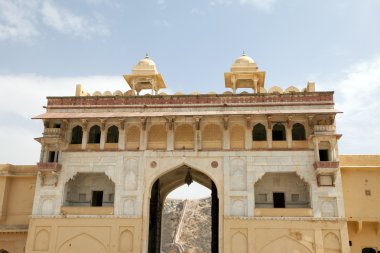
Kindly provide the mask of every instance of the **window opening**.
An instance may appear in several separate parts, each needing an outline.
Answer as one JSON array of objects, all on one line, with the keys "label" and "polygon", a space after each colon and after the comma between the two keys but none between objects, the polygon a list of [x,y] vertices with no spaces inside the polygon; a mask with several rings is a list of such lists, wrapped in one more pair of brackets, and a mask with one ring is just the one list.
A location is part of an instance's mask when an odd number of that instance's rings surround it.
[{"label": "window opening", "polygon": [[82,202],[86,202],[86,194],[84,193],[80,193],[79,196],[79,201]]},{"label": "window opening", "polygon": [[106,143],[118,143],[119,136],[119,132],[117,127],[116,126],[112,126],[109,128],[108,129]]},{"label": "window opening", "polygon": [[284,125],[278,123],[274,125],[272,131],[272,140],[275,141],[285,141],[286,139],[286,134]]},{"label": "window opening", "polygon": [[320,149],[319,152],[320,161],[329,161],[329,153],[327,149]]},{"label": "window opening", "polygon": [[362,253],[376,253],[376,250],[372,248],[363,248],[362,251]]},{"label": "window opening", "polygon": [[59,123],[55,123],[53,126],[53,128],[61,128],[61,124]]},{"label": "window opening", "polygon": [[253,141],[266,141],[267,139],[265,126],[260,123],[254,126],[252,134]]},{"label": "window opening", "polygon": [[94,206],[102,206],[103,198],[103,191],[93,191],[92,194],[92,201],[91,205]]},{"label": "window opening", "polygon": [[92,126],[90,129],[89,135],[89,139],[88,143],[91,143],[96,144],[100,143],[101,131],[99,126],[95,125],[96,126]]},{"label": "window opening", "polygon": [[48,162],[53,163],[51,162],[56,162],[55,157],[56,152],[54,151],[49,151]]},{"label": "window opening", "polygon": [[300,198],[299,194],[291,194],[291,198],[292,202],[298,202],[299,200],[299,196]]},{"label": "window opening", "polygon": [[297,123],[293,125],[292,130],[292,140],[306,140],[306,138],[305,129],[303,125],[299,123]]},{"label": "window opening", "polygon": [[285,194],[282,192],[274,192],[273,195],[273,207],[276,208],[285,208]]},{"label": "window opening", "polygon": [[81,126],[77,126],[73,128],[72,131],[71,144],[82,144],[83,130]]}]

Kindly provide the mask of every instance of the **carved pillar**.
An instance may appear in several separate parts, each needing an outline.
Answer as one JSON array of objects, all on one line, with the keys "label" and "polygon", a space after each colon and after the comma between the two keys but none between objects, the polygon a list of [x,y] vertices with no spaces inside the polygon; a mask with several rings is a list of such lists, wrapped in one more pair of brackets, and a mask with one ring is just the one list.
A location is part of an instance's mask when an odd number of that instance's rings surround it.
[{"label": "carved pillar", "polygon": [[126,131],[126,126],[125,126],[126,124],[124,119],[122,120],[120,120],[119,125],[120,126],[119,129],[118,148],[120,150],[124,150],[125,148]]},{"label": "carved pillar", "polygon": [[230,139],[229,118],[228,116],[224,116],[223,119],[223,149],[225,150],[229,150],[230,148]]},{"label": "carved pillar", "polygon": [[286,137],[288,148],[291,149],[292,147],[292,120],[291,122],[292,117],[289,116],[287,119],[286,130]]},{"label": "carved pillar", "polygon": [[100,145],[100,150],[104,150],[106,139],[107,134],[106,127],[106,122],[105,120],[101,120],[101,128]]},{"label": "carved pillar", "polygon": [[44,145],[43,152],[43,157],[42,161],[44,162],[48,162],[48,146],[46,145]]},{"label": "carved pillar", "polygon": [[320,161],[319,152],[319,146],[318,139],[314,138],[313,141],[314,141],[315,161]]},{"label": "carved pillar", "polygon": [[83,130],[82,143],[81,149],[84,150],[86,149],[88,138],[88,122],[87,120],[83,120],[82,123]]},{"label": "carved pillar", "polygon": [[266,127],[267,133],[267,139],[268,149],[271,149],[272,147],[272,127],[271,116],[268,116],[267,119],[267,129]]},{"label": "carved pillar", "polygon": [[255,78],[253,80],[253,89],[254,93],[260,93],[258,87],[258,80],[259,79]]},{"label": "carved pillar", "polygon": [[141,118],[140,117],[141,124],[141,128],[140,126],[141,131],[140,138],[140,150],[146,150],[147,146],[147,130],[146,132],[147,124],[147,118],[145,117]]},{"label": "carved pillar", "polygon": [[245,149],[249,150],[252,149],[252,129],[251,118],[249,115],[247,118],[246,116],[246,120],[245,137]]},{"label": "carved pillar", "polygon": [[233,76],[231,76],[231,80],[232,84],[233,94],[236,94],[236,78],[233,74]]},{"label": "carved pillar", "polygon": [[197,150],[201,150],[202,149],[201,140],[202,137],[201,134],[200,126],[201,122],[201,117],[194,117],[195,123],[195,130],[196,128],[195,135],[195,142],[194,144],[196,152]]},{"label": "carved pillar", "polygon": [[171,151],[174,150],[174,118],[170,117],[171,118],[167,118],[167,123],[168,125],[167,130],[168,128],[167,141],[167,151]]}]

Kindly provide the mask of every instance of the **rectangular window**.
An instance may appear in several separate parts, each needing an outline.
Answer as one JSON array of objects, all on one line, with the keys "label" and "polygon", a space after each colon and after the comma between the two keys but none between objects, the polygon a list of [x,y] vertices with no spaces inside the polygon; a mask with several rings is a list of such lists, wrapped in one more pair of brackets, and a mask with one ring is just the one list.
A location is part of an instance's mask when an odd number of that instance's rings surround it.
[{"label": "rectangular window", "polygon": [[84,193],[80,193],[79,196],[79,202],[85,202],[86,200],[86,194]]},{"label": "rectangular window", "polygon": [[267,202],[267,194],[258,194],[257,198],[257,202],[259,203],[263,203]]},{"label": "rectangular window", "polygon": [[299,200],[299,194],[291,194],[291,201],[294,202],[298,202]]},{"label": "rectangular window", "polygon": [[102,206],[103,200],[103,191],[93,191],[92,194],[92,201],[91,206]]},{"label": "rectangular window", "polygon": [[53,151],[49,151],[48,160],[48,162],[55,162],[55,153],[57,152]]},{"label": "rectangular window", "polygon": [[285,208],[285,194],[282,192],[274,192],[273,195],[273,207],[276,208]]},{"label": "rectangular window", "polygon": [[61,128],[61,124],[59,123],[55,123],[53,126],[53,128]]},{"label": "rectangular window", "polygon": [[329,161],[329,153],[327,149],[320,149],[319,152],[320,161]]}]

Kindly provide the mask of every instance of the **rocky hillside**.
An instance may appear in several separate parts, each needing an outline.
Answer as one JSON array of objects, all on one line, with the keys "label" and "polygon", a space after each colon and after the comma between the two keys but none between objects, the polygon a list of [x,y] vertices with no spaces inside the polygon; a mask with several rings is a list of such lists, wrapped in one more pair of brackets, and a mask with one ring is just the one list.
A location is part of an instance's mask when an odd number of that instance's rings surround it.
[{"label": "rocky hillside", "polygon": [[162,224],[162,252],[164,253],[173,252],[178,253],[186,251],[190,249],[196,249],[200,252],[207,253],[211,253],[211,198],[205,198],[207,199],[191,200],[181,200],[167,199],[164,204]]}]

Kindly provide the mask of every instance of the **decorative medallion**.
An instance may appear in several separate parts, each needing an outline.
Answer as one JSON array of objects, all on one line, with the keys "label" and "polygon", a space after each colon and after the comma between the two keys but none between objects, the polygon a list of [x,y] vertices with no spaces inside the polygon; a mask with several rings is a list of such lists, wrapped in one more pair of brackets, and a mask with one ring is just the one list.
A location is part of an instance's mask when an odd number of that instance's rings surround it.
[{"label": "decorative medallion", "polygon": [[213,168],[217,168],[218,166],[218,162],[217,161],[213,161],[212,163],[211,161],[211,167]]},{"label": "decorative medallion", "polygon": [[156,161],[152,161],[150,164],[151,168],[155,168],[157,166],[157,162]]}]

